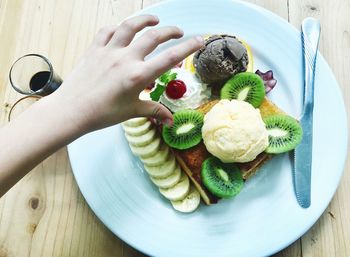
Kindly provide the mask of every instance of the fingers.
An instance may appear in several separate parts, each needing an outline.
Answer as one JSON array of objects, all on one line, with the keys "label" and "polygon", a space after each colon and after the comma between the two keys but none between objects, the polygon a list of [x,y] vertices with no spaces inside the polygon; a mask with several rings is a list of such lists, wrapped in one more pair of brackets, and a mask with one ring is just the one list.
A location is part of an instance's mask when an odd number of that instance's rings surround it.
[{"label": "fingers", "polygon": [[156,56],[147,61],[146,62],[150,74],[148,74],[154,78],[158,77],[163,73],[171,68],[191,54],[200,49],[203,45],[203,40],[201,37],[197,37],[188,40],[179,44],[168,49]]},{"label": "fingers", "polygon": [[155,16],[151,15],[142,15],[134,17],[133,17],[126,20],[120,24],[113,36],[109,42],[108,45],[116,47],[124,47],[130,44],[130,43],[133,39],[136,33],[148,26],[154,26],[158,24],[159,23],[159,19]]},{"label": "fingers", "polygon": [[180,38],[183,36],[183,31],[177,27],[173,26],[168,26],[156,29],[151,29],[147,31],[134,42],[131,45],[131,47],[134,51],[139,57],[143,58],[152,52],[158,45],[167,41],[171,39],[175,39]]},{"label": "fingers", "polygon": [[91,44],[98,46],[105,46],[110,40],[116,31],[118,27],[117,25],[113,25],[109,26],[106,26],[100,29],[93,39],[93,43]]},{"label": "fingers", "polygon": [[157,102],[151,101],[141,101],[141,100],[136,104],[136,108],[137,116],[142,117],[151,117],[156,119],[164,124],[171,125],[172,123],[172,115],[171,113],[166,107],[161,104]]}]

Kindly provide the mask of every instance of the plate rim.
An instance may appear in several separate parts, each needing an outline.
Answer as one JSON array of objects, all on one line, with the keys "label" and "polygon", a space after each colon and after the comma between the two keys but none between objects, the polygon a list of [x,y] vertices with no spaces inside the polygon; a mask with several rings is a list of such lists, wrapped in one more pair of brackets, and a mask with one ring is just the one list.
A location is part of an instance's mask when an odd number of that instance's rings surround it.
[{"label": "plate rim", "polygon": [[[308,225],[310,226],[305,226],[300,235],[299,235],[294,239],[276,247],[273,252],[268,253],[273,254],[287,247],[297,240],[302,236],[317,222],[324,212],[332,200],[336,192],[339,187],[341,178],[343,177],[345,168],[347,152],[348,152],[348,133],[346,133],[346,138],[343,140],[346,141],[344,155],[342,164],[339,166],[343,167],[342,171],[339,173],[339,177],[337,178],[336,187],[332,191],[330,199],[324,202],[325,206],[320,213],[316,215],[318,217]],[[84,198],[86,202],[91,209],[103,224],[119,238],[129,245],[141,252],[145,254],[149,254],[145,250],[141,248],[135,243],[131,240],[122,236],[112,227],[108,223],[103,216],[100,215],[100,213],[95,211],[95,210],[86,197],[84,192],[82,191],[80,189],[80,184],[78,180],[74,171],[73,166],[71,159],[71,147],[72,146],[68,145],[68,154],[71,164],[74,177]],[[283,18],[277,14],[263,7],[250,3],[239,0],[226,0],[240,5],[244,5],[251,9],[264,14],[270,17],[271,15],[273,20],[277,19],[278,23],[282,22],[296,32],[300,34],[300,30]],[[132,14],[130,17],[145,13],[157,6],[166,5],[173,2],[184,2],[187,0],[165,0],[152,5],[147,7]],[[336,81],[336,89],[341,97],[343,95],[337,79],[331,68],[328,63],[319,51],[318,57],[325,65],[332,80]],[[346,109],[343,96],[342,98],[342,110],[346,113]],[[344,122],[345,125],[344,130],[348,132],[347,116],[345,115],[346,120]],[[117,127],[119,125],[115,125],[107,129],[112,129]]]}]

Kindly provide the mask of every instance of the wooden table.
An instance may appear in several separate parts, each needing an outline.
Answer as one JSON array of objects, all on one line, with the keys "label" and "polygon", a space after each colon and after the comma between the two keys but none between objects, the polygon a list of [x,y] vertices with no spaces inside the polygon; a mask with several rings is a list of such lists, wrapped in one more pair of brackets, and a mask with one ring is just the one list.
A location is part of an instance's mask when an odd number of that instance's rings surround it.
[{"label": "wooden table", "polygon": [[[65,147],[40,164],[23,179],[0,200],[0,257],[29,256],[37,257],[60,256],[123,256],[127,257],[143,255],[127,245],[115,236],[100,222],[89,208],[82,196],[72,175]],[[10,107],[20,96],[11,89],[8,80],[8,72],[12,62],[18,57],[26,53],[35,52],[48,56],[59,74],[64,77],[72,68],[99,27],[108,24],[115,24],[134,12],[159,0],[35,0],[0,0],[0,124],[5,125]],[[350,74],[349,70],[350,58],[350,2],[346,0],[251,0],[249,1],[266,8],[281,16],[297,27],[305,16],[313,16],[321,20],[322,26],[321,51],[332,68],[338,80],[343,92],[347,108],[350,108]],[[314,256],[350,256],[350,167],[348,160],[344,176],[333,200],[319,221],[300,239],[275,256],[302,257]]]}]

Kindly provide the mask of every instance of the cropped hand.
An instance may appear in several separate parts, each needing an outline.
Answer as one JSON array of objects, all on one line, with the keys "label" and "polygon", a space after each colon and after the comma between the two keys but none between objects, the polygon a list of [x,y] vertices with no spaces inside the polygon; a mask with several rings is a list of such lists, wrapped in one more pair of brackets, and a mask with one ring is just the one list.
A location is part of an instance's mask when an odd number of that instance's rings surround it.
[{"label": "cropped hand", "polygon": [[63,106],[68,106],[67,112],[83,131],[87,132],[115,124],[133,117],[144,116],[152,117],[164,123],[171,123],[172,117],[170,111],[161,104],[151,101],[141,101],[138,97],[141,91],[163,73],[200,48],[204,41],[199,37],[190,39],[170,48],[145,61],[145,57],[154,51],[158,45],[172,39],[177,39],[183,37],[183,32],[177,27],[169,26],[149,29],[133,41],[135,34],[148,26],[156,26],[159,21],[157,17],[150,15],[141,15],[127,20],[119,25],[102,28],[95,37],[92,43],[79,63],[56,92],[50,96],[52,98]]}]

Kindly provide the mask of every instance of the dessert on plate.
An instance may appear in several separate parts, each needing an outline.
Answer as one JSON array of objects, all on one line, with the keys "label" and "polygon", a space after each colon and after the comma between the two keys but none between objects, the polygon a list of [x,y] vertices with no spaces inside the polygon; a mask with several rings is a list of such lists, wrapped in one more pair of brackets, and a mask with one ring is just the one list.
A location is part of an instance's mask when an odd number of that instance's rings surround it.
[{"label": "dessert on plate", "polygon": [[168,108],[173,114],[174,123],[170,126],[157,124],[145,118],[135,118],[123,123],[123,127],[132,152],[140,158],[153,183],[158,187],[161,195],[168,199],[176,210],[183,212],[191,212],[197,209],[201,198],[207,206],[216,203],[221,199],[234,197],[241,191],[246,180],[256,173],[263,164],[278,154],[290,151],[298,145],[302,138],[302,130],[297,120],[290,116],[269,100],[266,95],[274,88],[277,82],[274,78],[272,71],[262,72],[258,70],[254,73],[253,56],[249,45],[236,37],[229,35],[214,35],[206,38],[204,47],[184,60],[181,64],[160,76],[153,85],[142,93],[142,97],[159,102]]},{"label": "dessert on plate", "polygon": [[246,71],[249,63],[247,48],[234,36],[226,35],[215,35],[208,38],[205,42],[205,46],[194,54],[193,59],[193,63],[197,74],[203,83],[211,84],[224,82],[236,74]]}]

